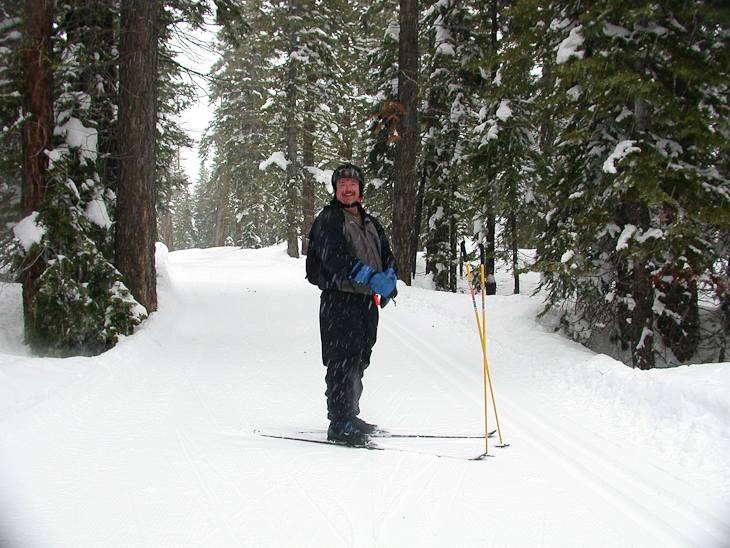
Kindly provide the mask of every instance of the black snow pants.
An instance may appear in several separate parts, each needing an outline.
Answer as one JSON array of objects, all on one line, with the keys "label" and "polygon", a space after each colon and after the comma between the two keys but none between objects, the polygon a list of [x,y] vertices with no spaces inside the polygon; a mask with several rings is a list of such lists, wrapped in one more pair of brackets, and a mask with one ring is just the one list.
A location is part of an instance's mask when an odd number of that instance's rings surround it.
[{"label": "black snow pants", "polygon": [[320,306],[320,328],[323,364],[327,367],[326,380],[326,389],[328,417],[331,421],[345,421],[355,417],[360,413],[359,402],[363,387],[362,382],[364,370],[369,366],[372,349],[376,341],[379,313],[373,296],[330,289],[322,291]]}]

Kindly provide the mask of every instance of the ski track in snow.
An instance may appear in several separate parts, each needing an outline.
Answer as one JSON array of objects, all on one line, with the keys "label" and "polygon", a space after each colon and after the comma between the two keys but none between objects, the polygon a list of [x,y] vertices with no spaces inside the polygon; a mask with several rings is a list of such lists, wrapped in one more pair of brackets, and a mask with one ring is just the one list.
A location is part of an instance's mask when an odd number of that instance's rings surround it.
[{"label": "ski track in snow", "polygon": [[[538,327],[533,320],[540,303],[523,295],[487,298],[487,353],[505,449],[496,447],[499,437],[488,439],[490,458],[477,462],[435,457],[439,454],[467,458],[485,452],[484,440],[413,440],[378,438],[377,443],[397,450],[371,451],[266,438],[253,433],[258,429],[324,429],[327,424],[317,318],[320,292],[303,279],[304,259],[289,259],[281,246],[262,250],[216,249],[158,253],[160,310],[134,335],[100,357],[57,360],[1,355],[0,442],[0,540],[1,548],[166,547],[467,547],[718,548],[730,546],[730,495],[712,484],[713,474],[688,474],[679,462],[656,458],[649,443],[625,434],[573,397],[580,387],[566,384],[559,372],[593,362],[596,355]],[[379,337],[365,381],[361,415],[393,431],[474,435],[485,432],[482,353],[469,294],[439,294],[399,284],[398,302],[382,310]],[[496,427],[491,398],[488,407],[489,430]]]}]

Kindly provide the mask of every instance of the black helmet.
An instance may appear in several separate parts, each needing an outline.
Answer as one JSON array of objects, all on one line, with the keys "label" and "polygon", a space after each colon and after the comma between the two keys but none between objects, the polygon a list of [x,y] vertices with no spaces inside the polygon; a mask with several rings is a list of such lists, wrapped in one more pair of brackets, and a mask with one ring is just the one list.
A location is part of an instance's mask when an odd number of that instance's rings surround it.
[{"label": "black helmet", "polygon": [[338,166],[334,171],[332,177],[332,185],[333,191],[336,191],[336,184],[339,179],[346,178],[352,178],[357,180],[359,184],[360,197],[363,197],[365,181],[361,171],[357,166],[348,163]]}]

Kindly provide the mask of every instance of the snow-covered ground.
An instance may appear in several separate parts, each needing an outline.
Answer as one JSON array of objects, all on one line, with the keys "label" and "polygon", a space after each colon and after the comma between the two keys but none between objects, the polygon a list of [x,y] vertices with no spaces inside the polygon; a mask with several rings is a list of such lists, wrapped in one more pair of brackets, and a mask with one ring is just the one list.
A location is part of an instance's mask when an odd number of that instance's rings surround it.
[{"label": "snow-covered ground", "polygon": [[[41,359],[30,357],[22,346],[20,298],[18,286],[6,286],[0,294],[0,544],[1,548],[198,547],[567,547],[713,548],[730,546],[730,363],[641,372],[596,354],[543,329],[534,321],[541,301],[528,296],[497,295],[486,299],[487,353],[502,438],[510,447],[498,448],[499,436],[489,439],[490,458],[468,461],[486,450],[484,439],[434,441],[378,439],[389,450],[373,451],[266,438],[254,431],[323,429],[327,426],[317,318],[319,292],[304,279],[304,259],[290,259],[281,246],[260,250],[218,249],[158,252],[160,309],[139,331],[108,352],[95,358]],[[471,295],[436,292],[400,284],[397,305],[382,310],[378,342],[365,381],[361,416],[393,431],[481,435],[484,431],[483,361]],[[496,427],[493,405],[489,400],[488,428]],[[523,289],[536,281],[525,276]]]}]

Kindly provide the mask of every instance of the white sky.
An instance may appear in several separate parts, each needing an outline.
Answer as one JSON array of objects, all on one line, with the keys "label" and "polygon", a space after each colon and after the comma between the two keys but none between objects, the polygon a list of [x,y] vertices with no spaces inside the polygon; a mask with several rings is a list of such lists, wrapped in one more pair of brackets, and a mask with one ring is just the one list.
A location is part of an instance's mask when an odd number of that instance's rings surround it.
[{"label": "white sky", "polygon": [[[201,162],[198,156],[197,144],[213,115],[213,108],[209,105],[207,81],[203,78],[196,77],[192,78],[198,88],[198,103],[182,113],[180,122],[182,127],[196,143],[195,148],[186,148],[181,150],[181,163],[191,182],[195,184],[198,180]],[[178,50],[177,60],[185,67],[206,75],[217,58],[216,54],[207,50],[205,46],[213,44],[217,28],[211,24],[204,30],[187,33],[187,37],[193,42],[184,44],[179,42],[173,46]],[[189,49],[196,44],[194,51]]]}]

